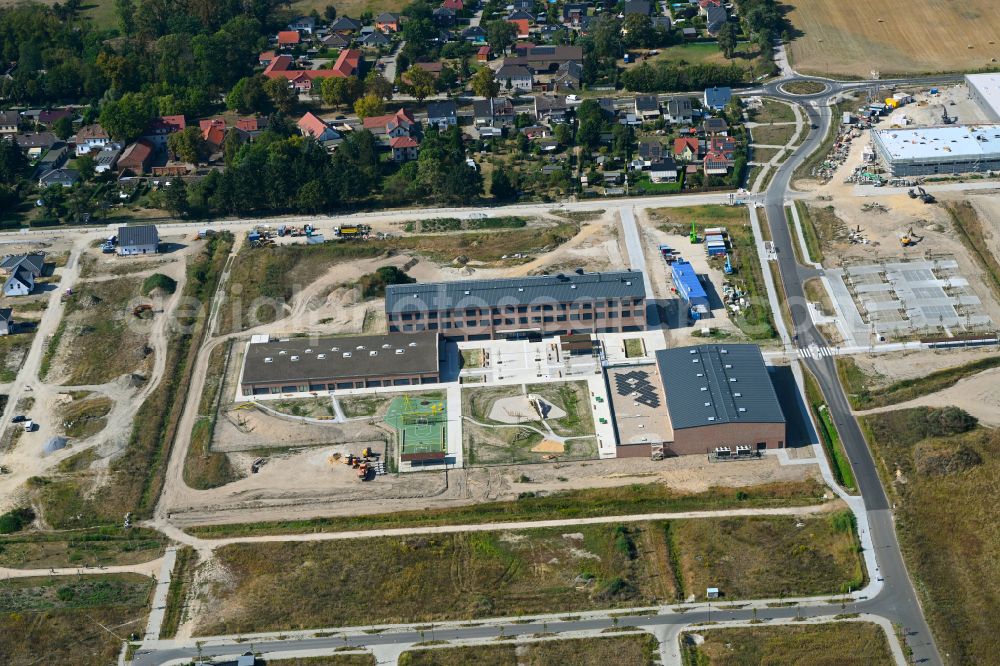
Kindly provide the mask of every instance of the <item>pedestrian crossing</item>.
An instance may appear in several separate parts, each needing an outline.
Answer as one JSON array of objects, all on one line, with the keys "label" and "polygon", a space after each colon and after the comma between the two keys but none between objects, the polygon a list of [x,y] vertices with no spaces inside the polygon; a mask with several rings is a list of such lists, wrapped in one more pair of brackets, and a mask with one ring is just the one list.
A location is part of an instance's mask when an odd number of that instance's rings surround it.
[{"label": "pedestrian crossing", "polygon": [[800,358],[805,359],[811,358],[817,360],[824,357],[833,357],[839,355],[839,350],[825,346],[820,346],[813,344],[806,348],[799,348],[796,350]]}]

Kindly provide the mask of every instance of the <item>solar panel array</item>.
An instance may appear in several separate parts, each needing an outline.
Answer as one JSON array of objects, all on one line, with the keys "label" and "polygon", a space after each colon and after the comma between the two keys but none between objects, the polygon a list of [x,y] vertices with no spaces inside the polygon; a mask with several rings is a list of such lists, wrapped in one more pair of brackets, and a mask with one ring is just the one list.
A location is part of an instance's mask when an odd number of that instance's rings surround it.
[{"label": "solar panel array", "polygon": [[636,402],[651,408],[656,408],[660,406],[659,392],[650,381],[648,372],[643,371],[632,371],[618,374],[615,376],[616,392],[623,397],[632,397]]}]

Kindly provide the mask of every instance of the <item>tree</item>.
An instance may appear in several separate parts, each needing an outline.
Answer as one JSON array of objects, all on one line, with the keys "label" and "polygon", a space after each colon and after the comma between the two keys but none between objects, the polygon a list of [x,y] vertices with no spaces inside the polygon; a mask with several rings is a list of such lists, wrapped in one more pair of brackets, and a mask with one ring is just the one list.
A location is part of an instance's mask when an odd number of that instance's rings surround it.
[{"label": "tree", "polygon": [[622,41],[626,47],[631,48],[645,47],[648,48],[652,47],[656,41],[656,35],[650,17],[644,14],[632,13],[625,16],[622,25],[622,30],[624,34]]},{"label": "tree", "polygon": [[282,113],[289,114],[294,110],[297,103],[297,94],[291,87],[285,78],[281,77],[268,80],[264,84],[264,90],[270,100],[276,109]]},{"label": "tree", "polygon": [[616,59],[622,55],[621,30],[621,22],[612,15],[602,15],[592,26],[593,51],[599,59]]},{"label": "tree", "polygon": [[496,80],[494,71],[489,67],[483,66],[477,70],[471,79],[471,86],[474,93],[479,96],[487,98],[491,98],[496,97],[499,92],[500,86],[498,81]]},{"label": "tree", "polygon": [[75,167],[80,174],[83,180],[88,181],[94,177],[96,164],[94,158],[88,154],[86,154],[76,158]]},{"label": "tree", "polygon": [[222,147],[223,151],[224,161],[227,167],[231,166],[234,162],[242,144],[240,137],[239,132],[231,130],[226,133]]},{"label": "tree", "polygon": [[501,201],[509,201],[516,198],[516,190],[512,185],[505,169],[496,169],[493,174],[490,191],[496,200]]},{"label": "tree", "polygon": [[326,191],[321,182],[317,179],[306,182],[299,189],[296,198],[296,204],[299,210],[306,213],[318,213],[325,209],[327,205]]},{"label": "tree", "polygon": [[364,83],[364,92],[375,95],[386,100],[391,99],[393,94],[393,85],[379,71],[372,69],[365,78]]},{"label": "tree", "polygon": [[332,106],[351,106],[363,93],[363,85],[357,77],[353,76],[342,78],[332,78],[323,79],[321,85],[321,94],[324,102]]},{"label": "tree", "polygon": [[15,141],[9,140],[0,140],[0,183],[11,185],[15,184],[28,165],[27,157],[21,148]]},{"label": "tree", "polygon": [[144,95],[140,93],[125,93],[120,99],[108,102],[103,105],[99,119],[100,124],[112,139],[126,143],[130,142],[142,135],[153,116],[153,109],[150,100]]},{"label": "tree", "polygon": [[59,138],[64,141],[73,135],[73,127],[72,120],[68,117],[61,117],[53,124],[53,133]]},{"label": "tree", "polygon": [[164,189],[164,204],[169,212],[175,215],[182,215],[188,212],[190,208],[188,201],[187,188],[183,179],[179,178],[171,179],[171,184]]},{"label": "tree", "polygon": [[323,16],[328,22],[332,22],[336,20],[337,16],[337,8],[333,5],[327,5],[324,9]]},{"label": "tree", "polygon": [[732,22],[727,22],[720,31],[717,37],[719,47],[725,57],[731,60],[734,56],[738,45],[738,31],[736,25]]},{"label": "tree", "polygon": [[184,130],[170,134],[168,138],[168,148],[173,153],[182,161],[192,163],[198,163],[202,158],[206,151],[206,145],[199,128],[192,125],[186,127]]},{"label": "tree", "polygon": [[381,115],[384,113],[384,101],[379,97],[370,93],[357,100],[354,105],[354,109],[359,118],[362,119],[369,117]]},{"label": "tree", "polygon": [[133,34],[135,27],[135,8],[133,0],[115,0],[115,9],[118,19],[119,24],[124,34],[129,35]]},{"label": "tree", "polygon": [[243,78],[236,82],[226,98],[226,106],[231,110],[235,110],[241,113],[267,113],[271,108],[271,101],[265,89],[266,78],[260,75]]},{"label": "tree", "polygon": [[577,109],[578,128],[577,133],[577,144],[593,149],[599,145],[601,132],[603,127],[603,116],[599,103],[591,98],[583,102]]},{"label": "tree", "polygon": [[554,135],[559,144],[566,146],[572,145],[573,139],[571,127],[566,123],[560,123],[555,126]]},{"label": "tree", "polygon": [[487,42],[495,53],[499,54],[504,52],[507,48],[513,44],[517,36],[515,27],[510,23],[505,20],[500,19],[488,22],[485,27]]},{"label": "tree", "polygon": [[412,65],[406,72],[403,77],[409,86],[412,94],[417,100],[421,102],[427,97],[435,93],[435,80],[433,75],[426,70],[416,65]]}]

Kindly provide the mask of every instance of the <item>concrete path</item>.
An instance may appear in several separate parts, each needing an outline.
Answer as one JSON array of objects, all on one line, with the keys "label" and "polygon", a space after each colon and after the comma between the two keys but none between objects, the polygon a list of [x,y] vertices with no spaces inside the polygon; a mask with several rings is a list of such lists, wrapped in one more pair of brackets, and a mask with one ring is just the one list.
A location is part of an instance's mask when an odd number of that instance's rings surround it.
[{"label": "concrete path", "polygon": [[100,575],[130,573],[153,577],[159,572],[166,556],[144,563],[129,565],[120,565],[97,567],[71,567],[28,569],[21,569],[0,567],[0,579],[58,576]]},{"label": "concrete path", "polygon": [[144,641],[158,640],[166,608],[167,600],[172,574],[176,559],[177,547],[169,547],[162,558],[159,574],[145,633]]}]

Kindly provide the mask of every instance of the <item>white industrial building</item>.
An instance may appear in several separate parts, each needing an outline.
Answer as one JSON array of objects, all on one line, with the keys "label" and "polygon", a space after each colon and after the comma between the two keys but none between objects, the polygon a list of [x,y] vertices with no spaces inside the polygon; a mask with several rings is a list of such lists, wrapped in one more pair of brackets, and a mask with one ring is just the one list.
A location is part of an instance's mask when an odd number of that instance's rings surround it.
[{"label": "white industrial building", "polygon": [[924,128],[871,130],[871,137],[876,156],[893,177],[924,175],[974,173],[1000,170],[1000,125],[987,124],[983,125],[960,125]]},{"label": "white industrial building", "polygon": [[970,97],[979,107],[989,121],[1000,123],[1000,73],[987,73],[983,74],[968,74],[965,78]]}]

